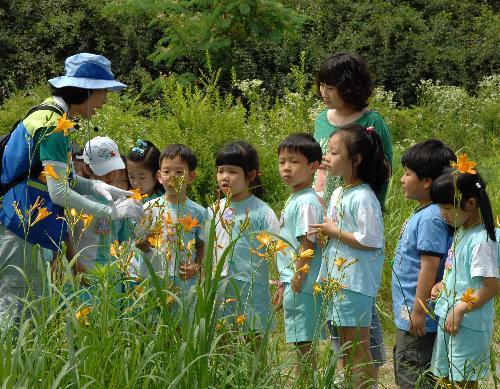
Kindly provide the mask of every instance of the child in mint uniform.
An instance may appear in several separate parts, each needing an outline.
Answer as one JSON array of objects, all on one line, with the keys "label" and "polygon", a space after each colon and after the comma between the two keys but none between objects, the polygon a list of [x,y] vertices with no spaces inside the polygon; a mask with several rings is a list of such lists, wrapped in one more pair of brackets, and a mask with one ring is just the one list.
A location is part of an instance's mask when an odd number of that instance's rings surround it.
[{"label": "child in mint uniform", "polygon": [[142,251],[142,257],[139,265],[138,274],[145,279],[151,277],[151,270],[155,271],[159,277],[164,278],[168,276],[169,284],[175,287],[174,291],[183,302],[191,288],[196,284],[202,264],[204,254],[203,227],[206,214],[206,209],[186,196],[187,187],[193,183],[196,177],[197,158],[193,151],[185,145],[179,144],[172,144],[165,149],[159,157],[160,165],[157,174],[157,179],[165,190],[165,194],[147,202],[144,206],[146,214],[146,227],[149,236],[140,243],[136,243],[136,247]]},{"label": "child in mint uniform", "polygon": [[488,378],[490,365],[490,352],[494,321],[494,299],[496,295],[499,275],[499,248],[496,240],[493,215],[485,183],[479,174],[471,168],[476,164],[470,163],[465,155],[459,155],[456,170],[438,178],[433,182],[430,195],[433,202],[439,205],[443,217],[447,223],[456,229],[454,240],[449,254],[446,260],[443,281],[433,286],[432,297],[436,300],[434,313],[439,317],[439,326],[432,358],[431,369],[434,375],[443,379],[446,384],[452,383],[462,387],[477,387],[478,381]]},{"label": "child in mint uniform", "polygon": [[[321,337],[320,320],[322,296],[313,295],[313,287],[321,264],[322,252],[314,235],[307,235],[310,231],[309,225],[323,222],[324,209],[320,199],[311,187],[314,175],[321,161],[322,155],[320,146],[310,134],[293,134],[286,138],[278,147],[279,172],[282,179],[290,189],[291,193],[285,205],[280,221],[280,231],[279,235],[291,245],[290,250],[279,252],[277,258],[278,268],[281,284],[274,298],[274,303],[279,306],[283,304],[285,327],[286,342],[295,344],[298,348],[300,355],[310,354],[311,362],[315,360],[312,350],[312,342]],[[307,255],[307,251],[313,251],[312,255]]]},{"label": "child in mint uniform", "polygon": [[[100,181],[90,180],[74,175],[71,160],[71,132],[78,129],[72,121],[77,117],[87,119],[94,115],[96,110],[106,103],[108,90],[121,90],[126,86],[115,80],[108,60],[100,55],[81,53],[67,58],[65,62],[65,75],[49,80],[52,88],[52,97],[44,101],[39,109],[30,112],[18,125],[11,135],[4,152],[0,177],[2,185],[13,184],[3,197],[0,209],[0,321],[18,317],[22,306],[17,298],[24,298],[30,291],[35,298],[42,293],[38,254],[38,246],[54,251],[61,249],[61,243],[66,237],[66,223],[64,217],[64,208],[77,208],[87,214],[118,220],[129,217],[139,220],[143,213],[142,208],[132,200],[123,201],[118,198],[131,194]],[[16,203],[23,216],[40,198],[44,200],[41,207],[52,213],[28,229],[21,223],[14,207]],[[101,204],[85,198],[85,194],[100,194],[110,201],[115,200],[109,204]],[[28,283],[16,268],[21,268],[27,277]],[[55,174],[40,174],[43,168]],[[29,178],[23,175],[31,168]]]},{"label": "child in mint uniform", "polygon": [[[318,282],[324,291],[336,284],[343,285],[342,290],[328,297],[327,317],[338,329],[341,342],[345,345],[344,366],[349,362],[354,366],[353,371],[358,374],[355,385],[361,387],[366,380],[376,381],[370,347],[370,327],[376,294],[380,286],[384,255],[384,237],[382,207],[376,195],[380,193],[390,176],[390,169],[384,157],[381,138],[373,128],[365,128],[356,124],[351,124],[337,130],[330,138],[328,152],[324,161],[330,175],[342,177],[344,184],[333,192],[329,205],[325,223],[312,225],[316,232],[321,232],[330,238],[318,278]],[[352,342],[357,342],[356,347],[352,347]]]},{"label": "child in mint uniform", "polygon": [[[70,239],[77,257],[77,271],[82,273],[91,274],[97,264],[102,266],[110,264],[114,259],[111,255],[110,251],[113,241],[124,242],[129,240],[132,229],[131,221],[127,219],[113,221],[104,217],[92,217],[75,208],[72,212],[72,216],[77,220],[74,229],[70,235]],[[114,183],[119,170],[125,166],[120,156],[116,143],[108,137],[99,136],[88,141],[83,149],[84,173],[93,180],[98,180],[110,185]],[[99,195],[86,195],[87,199],[103,204],[109,204],[109,200]],[[93,291],[91,287],[88,294],[84,294],[84,300],[91,300]]]},{"label": "child in mint uniform", "polygon": [[440,141],[432,139],[417,144],[406,150],[402,157],[402,163],[404,170],[401,180],[405,197],[419,204],[403,225],[392,268],[392,292],[394,319],[397,329],[394,353],[395,378],[398,385],[404,389],[414,388],[416,384],[423,388],[433,388],[435,383],[432,378],[425,375],[429,368],[437,329],[437,322],[427,316],[419,301],[429,301],[432,286],[442,279],[445,258],[451,243],[451,238],[448,227],[440,214],[439,207],[435,204],[431,204],[430,191],[432,183],[456,157],[452,150]]},{"label": "child in mint uniform", "polygon": [[233,240],[237,240],[223,264],[220,283],[223,299],[219,316],[228,318],[243,328],[244,332],[264,333],[272,324],[272,313],[270,301],[268,260],[258,255],[265,251],[255,234],[264,231],[274,233],[278,232],[278,221],[272,209],[260,198],[263,194],[263,189],[259,176],[259,158],[256,150],[247,142],[239,141],[226,144],[218,153],[216,159],[218,186],[227,197],[220,201],[220,207],[214,216],[214,207],[209,208],[209,219],[215,217],[216,233],[214,268],[222,259],[223,253]]}]

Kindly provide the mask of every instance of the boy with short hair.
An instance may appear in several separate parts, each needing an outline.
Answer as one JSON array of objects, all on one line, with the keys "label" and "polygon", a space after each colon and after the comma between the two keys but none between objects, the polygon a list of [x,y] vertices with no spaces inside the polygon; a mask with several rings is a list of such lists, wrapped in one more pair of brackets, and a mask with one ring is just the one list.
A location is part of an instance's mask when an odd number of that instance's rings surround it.
[{"label": "boy with short hair", "polygon": [[[145,259],[149,261],[154,271],[161,276],[168,274],[171,282],[181,289],[183,295],[196,284],[197,276],[201,268],[204,254],[203,227],[206,216],[205,208],[186,197],[187,186],[193,184],[196,177],[197,158],[193,151],[188,147],[182,144],[172,144],[163,151],[160,157],[160,169],[157,174],[157,178],[165,190],[165,194],[144,204],[148,233],[148,237],[141,242],[136,243],[136,247],[142,251]],[[140,272],[143,277],[148,277],[150,273],[147,263],[143,259],[140,264]]]},{"label": "boy with short hair", "polygon": [[392,287],[393,308],[396,326],[398,330],[394,350],[395,381],[403,389],[415,387],[417,380],[422,388],[434,388],[432,376],[424,376],[425,371],[429,368],[437,329],[437,322],[426,315],[424,308],[419,301],[425,304],[429,301],[432,288],[442,277],[446,255],[451,244],[451,237],[447,225],[440,215],[439,207],[431,203],[430,190],[433,180],[440,176],[444,168],[450,166],[450,162],[456,160],[456,156],[450,148],[439,140],[431,139],[414,145],[404,152],[401,160],[404,170],[401,180],[405,197],[418,202],[418,206],[403,225],[393,264]]},{"label": "boy with short hair", "polygon": [[[280,176],[290,189],[291,194],[286,202],[281,217],[279,235],[292,245],[291,250],[279,252],[277,256],[278,268],[280,275],[280,285],[272,301],[277,305],[283,304],[284,311],[286,342],[295,344],[302,355],[310,352],[313,339],[321,333],[319,329],[321,309],[321,295],[313,295],[313,289],[321,264],[322,250],[319,246],[315,235],[309,235],[309,225],[323,222],[324,207],[312,186],[314,175],[322,159],[322,151],[318,142],[310,134],[291,134],[278,146]],[[300,256],[307,250],[314,250],[313,255]],[[295,258],[294,253],[299,253],[299,259]]]}]

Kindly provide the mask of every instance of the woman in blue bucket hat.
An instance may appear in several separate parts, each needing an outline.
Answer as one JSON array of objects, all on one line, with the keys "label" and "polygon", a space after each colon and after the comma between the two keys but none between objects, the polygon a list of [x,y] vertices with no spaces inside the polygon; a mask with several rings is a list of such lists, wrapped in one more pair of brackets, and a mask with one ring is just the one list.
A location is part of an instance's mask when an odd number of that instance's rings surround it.
[{"label": "woman in blue bucket hat", "polygon": [[[90,118],[107,100],[107,90],[119,91],[127,86],[114,79],[109,60],[102,56],[88,53],[80,53],[67,58],[65,62],[65,75],[49,80],[52,90],[52,97],[30,110],[14,129],[6,145],[2,159],[0,178],[3,196],[0,209],[0,329],[18,319],[22,310],[21,298],[40,296],[43,265],[39,253],[39,248],[58,251],[66,237],[66,223],[64,219],[64,208],[73,208],[83,213],[113,220],[129,218],[139,221],[143,214],[142,203],[126,198],[130,193],[100,181],[85,179],[74,174],[71,159],[71,133],[79,127],[72,121],[77,118]],[[108,200],[107,205],[92,201],[83,196],[88,194],[99,195]],[[116,168],[123,169],[124,165]],[[124,163],[118,158],[119,163]]]}]

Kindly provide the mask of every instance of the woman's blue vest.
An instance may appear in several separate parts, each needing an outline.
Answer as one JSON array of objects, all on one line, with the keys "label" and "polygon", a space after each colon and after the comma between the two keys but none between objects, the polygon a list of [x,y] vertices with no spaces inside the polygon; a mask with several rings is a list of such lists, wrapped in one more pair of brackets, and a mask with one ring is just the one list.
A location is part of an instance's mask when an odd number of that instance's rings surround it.
[{"label": "woman's blue vest", "polygon": [[[8,191],[1,200],[0,213],[0,222],[16,235],[29,242],[51,250],[58,250],[66,235],[66,222],[64,218],[64,208],[54,204],[50,198],[47,186],[37,175],[40,170],[39,159],[39,141],[50,134],[55,128],[60,114],[48,110],[37,110],[18,123],[11,136],[4,150],[2,161],[2,168],[0,179],[2,184],[7,184],[28,171],[32,172],[29,176]],[[34,223],[40,208],[46,208],[50,215],[40,221]],[[39,169],[34,169],[36,164]],[[36,145],[34,139],[38,140]],[[58,140],[57,136],[54,141]]]}]

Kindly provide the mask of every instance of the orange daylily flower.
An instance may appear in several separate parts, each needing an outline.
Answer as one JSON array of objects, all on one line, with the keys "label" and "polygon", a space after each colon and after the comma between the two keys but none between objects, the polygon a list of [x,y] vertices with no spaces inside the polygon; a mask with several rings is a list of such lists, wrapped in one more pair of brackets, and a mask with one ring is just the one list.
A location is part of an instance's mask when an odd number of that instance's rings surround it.
[{"label": "orange daylily flower", "polygon": [[87,316],[93,309],[93,307],[86,307],[76,312],[75,316],[77,320],[82,321],[86,326],[90,325],[90,323]]},{"label": "orange daylily flower", "polygon": [[259,249],[263,248],[265,246],[269,246],[273,239],[273,236],[268,233],[264,231],[256,235],[256,239],[262,244],[257,248]]},{"label": "orange daylily flower", "polygon": [[239,326],[244,324],[246,320],[246,315],[238,315],[235,321],[237,323],[235,324]]},{"label": "orange daylily flower", "polygon": [[277,252],[284,251],[287,247],[288,249],[289,245],[283,241],[279,239],[278,239],[274,248],[274,251]]},{"label": "orange daylily flower", "polygon": [[118,257],[120,254],[120,244],[118,240],[116,240],[111,244],[110,249],[110,255],[116,257]]},{"label": "orange daylily flower", "polygon": [[192,251],[195,246],[196,240],[194,237],[193,239],[188,242],[186,247],[187,251]]},{"label": "orange daylily flower", "polygon": [[55,171],[53,165],[48,165],[44,166],[43,174],[46,176],[49,176],[55,180],[59,180],[59,177]]},{"label": "orange daylily flower", "polygon": [[190,214],[187,216],[179,219],[179,221],[182,225],[185,233],[192,231],[191,230],[199,225],[198,219],[196,218],[193,219],[191,214]]},{"label": "orange daylily flower", "polygon": [[451,166],[456,168],[456,169],[462,173],[476,174],[476,172],[473,168],[476,166],[476,162],[472,161],[469,160],[466,154],[459,154],[457,158],[457,162],[451,162]]},{"label": "orange daylily flower", "polygon": [[304,274],[308,273],[310,266],[309,268],[309,264],[306,264],[304,265],[296,271],[303,273]]},{"label": "orange daylily flower", "polygon": [[231,189],[228,187],[222,187],[221,190],[225,195],[226,197],[230,197],[231,195]]},{"label": "orange daylily flower", "polygon": [[314,254],[314,250],[312,249],[308,249],[299,253],[298,257],[296,258],[299,260],[310,260],[313,258]]},{"label": "orange daylily flower", "polygon": [[135,188],[137,189],[132,189],[128,191],[132,193],[131,199],[138,201],[140,201],[144,198],[148,196],[146,195],[141,195],[140,190],[139,188]]},{"label": "orange daylily flower", "polygon": [[170,213],[171,212],[167,212],[165,217],[163,218],[163,222],[166,228],[167,227],[174,225],[172,217]]},{"label": "orange daylily flower", "polygon": [[148,243],[153,247],[159,249],[161,248],[162,242],[162,236],[161,232],[157,234],[156,233],[148,236],[147,239]]},{"label": "orange daylily flower", "polygon": [[426,314],[427,315],[431,317],[433,317],[433,315],[428,309],[421,299],[419,298],[417,298],[419,302],[419,303]]},{"label": "orange daylily flower", "polygon": [[49,216],[53,212],[48,211],[46,207],[41,207],[43,208],[38,208],[38,212],[37,216],[34,221],[30,224],[30,226],[34,226],[35,224]]},{"label": "orange daylily flower", "polygon": [[87,229],[91,223],[93,219],[94,216],[91,214],[82,214],[81,217],[83,221],[84,229]]},{"label": "orange daylily flower", "polygon": [[477,297],[473,295],[475,290],[472,288],[467,288],[467,289],[464,293],[460,299],[460,301],[465,302],[468,306],[470,311],[471,308],[472,310],[473,305],[477,302],[478,298]]},{"label": "orange daylily flower", "polygon": [[57,125],[53,132],[53,133],[57,133],[63,131],[65,136],[68,136],[69,132],[69,129],[74,127],[75,123],[67,118],[67,114],[65,113],[64,112],[63,116],[57,119]]},{"label": "orange daylily flower", "polygon": [[339,269],[342,268],[342,267],[347,261],[348,260],[342,257],[339,257],[335,259],[335,264]]},{"label": "orange daylily flower", "polygon": [[313,287],[313,295],[316,295],[322,293],[322,289],[320,285],[316,283],[315,283]]}]

